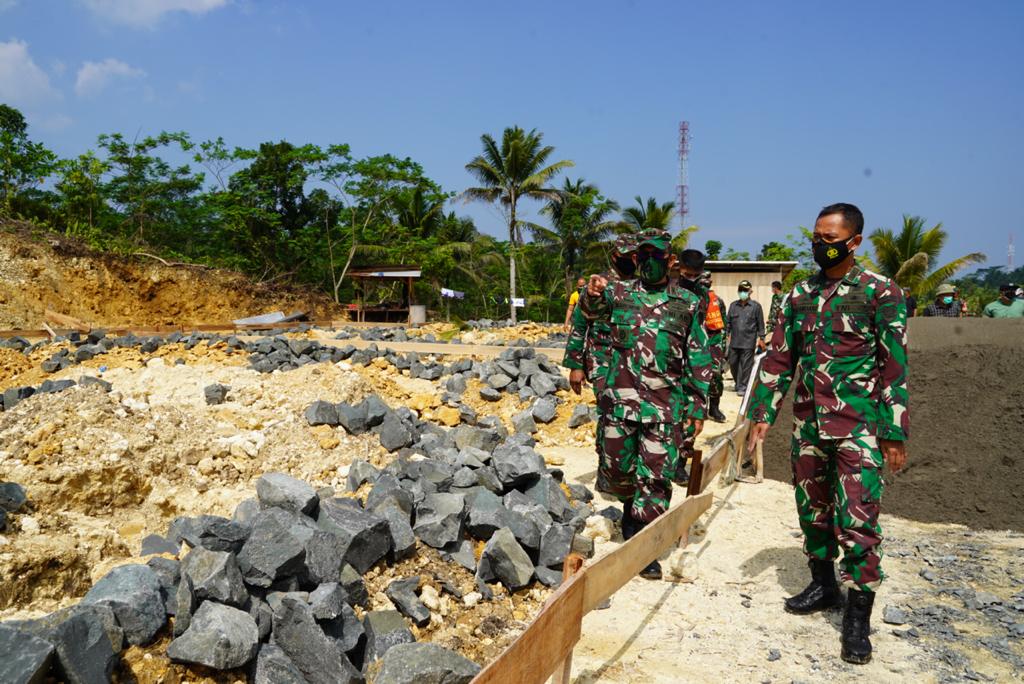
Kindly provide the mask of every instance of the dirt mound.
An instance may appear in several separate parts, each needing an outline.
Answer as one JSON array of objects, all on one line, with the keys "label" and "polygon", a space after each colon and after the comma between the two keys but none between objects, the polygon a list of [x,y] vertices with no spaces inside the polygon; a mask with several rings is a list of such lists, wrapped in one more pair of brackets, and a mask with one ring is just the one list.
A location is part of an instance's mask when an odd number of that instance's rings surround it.
[{"label": "dirt mound", "polygon": [[274,310],[304,310],[319,318],[341,317],[342,310],[324,295],[309,289],[268,288],[256,284],[241,274],[228,271],[195,267],[171,267],[144,257],[130,258],[92,252],[55,234],[47,234],[42,240],[26,229],[14,230],[12,224],[0,224],[0,329],[34,329],[42,326],[44,310],[51,309],[98,326],[129,325],[153,325],[217,323]]},{"label": "dirt mound", "polygon": [[[910,351],[909,374],[911,429],[908,466],[901,474],[886,474],[887,485],[883,501],[883,512],[919,521],[959,523],[977,529],[1024,529],[1024,395],[1024,350],[996,342],[985,345],[972,345]],[[764,447],[766,476],[787,482],[792,479],[789,461],[792,417],[790,395]]]}]

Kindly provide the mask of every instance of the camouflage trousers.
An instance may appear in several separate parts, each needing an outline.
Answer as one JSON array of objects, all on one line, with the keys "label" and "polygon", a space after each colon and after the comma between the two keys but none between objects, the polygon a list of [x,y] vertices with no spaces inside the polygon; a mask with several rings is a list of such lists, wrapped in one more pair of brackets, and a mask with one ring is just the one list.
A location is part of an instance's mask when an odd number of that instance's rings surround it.
[{"label": "camouflage trousers", "polygon": [[796,502],[800,525],[804,536],[804,552],[810,559],[835,560],[842,547],[843,557],[839,565],[841,580],[845,586],[863,591],[875,591],[884,577],[880,565],[882,532],[878,520],[883,483],[882,474],[882,457],[875,436],[869,436],[840,439],[820,439],[815,424],[797,420],[795,424],[791,453]]},{"label": "camouflage trousers", "polygon": [[604,415],[598,428],[597,441],[599,460],[596,490],[615,496],[624,503],[630,503],[632,515],[640,521],[650,522],[666,511],[670,505],[672,490],[672,480],[678,468],[684,467],[680,462],[682,438],[680,427],[667,423],[641,423],[623,420]]},{"label": "camouflage trousers", "polygon": [[725,365],[726,352],[724,334],[720,333],[709,333],[709,347],[711,354],[713,375],[709,389],[709,398],[718,398],[722,396],[724,388],[723,378]]}]

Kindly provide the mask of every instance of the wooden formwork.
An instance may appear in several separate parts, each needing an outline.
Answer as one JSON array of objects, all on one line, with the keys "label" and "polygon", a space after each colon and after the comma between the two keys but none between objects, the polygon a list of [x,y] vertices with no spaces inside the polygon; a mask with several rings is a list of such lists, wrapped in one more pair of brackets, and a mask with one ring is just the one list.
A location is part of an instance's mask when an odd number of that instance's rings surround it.
[{"label": "wooden formwork", "polygon": [[615,550],[576,572],[570,565],[579,563],[578,556],[567,559],[567,578],[553,594],[526,630],[503,652],[474,678],[473,684],[544,684],[550,677],[555,684],[566,684],[570,681],[572,652],[581,635],[583,616],[596,608],[637,575],[642,568],[687,537],[691,525],[712,506],[713,492],[707,491],[713,481],[726,467],[738,469],[738,464],[730,465],[741,455],[747,430],[747,422],[742,422],[710,445],[708,458],[691,472],[690,492],[684,499]]}]

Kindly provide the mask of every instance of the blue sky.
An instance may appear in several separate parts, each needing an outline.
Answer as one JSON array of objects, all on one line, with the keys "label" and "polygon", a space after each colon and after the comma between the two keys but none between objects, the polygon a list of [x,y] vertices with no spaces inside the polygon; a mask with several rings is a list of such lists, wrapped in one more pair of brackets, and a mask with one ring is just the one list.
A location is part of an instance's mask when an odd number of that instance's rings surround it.
[{"label": "blue sky", "polygon": [[[357,155],[388,152],[417,159],[446,189],[458,191],[472,183],[463,165],[479,151],[479,136],[515,124],[541,130],[559,157],[576,161],[571,177],[583,176],[625,205],[637,194],[672,200],[677,182],[676,134],[679,120],[690,120],[693,136],[690,164],[691,222],[701,226],[696,242],[714,239],[750,251],[812,222],[822,204],[847,200],[862,206],[869,228],[898,226],[903,212],[942,222],[951,234],[945,257],[982,250],[992,265],[1005,264],[1007,237],[1015,232],[1024,263],[1024,221],[1018,208],[1024,178],[1024,2],[609,2],[364,2],[240,0],[0,0],[0,98],[28,114],[32,135],[65,156],[93,146],[98,133],[185,130],[197,141],[222,135],[230,145],[253,146],[268,139],[318,143],[349,142]],[[502,235],[501,215],[482,206],[457,206],[487,232]]]}]

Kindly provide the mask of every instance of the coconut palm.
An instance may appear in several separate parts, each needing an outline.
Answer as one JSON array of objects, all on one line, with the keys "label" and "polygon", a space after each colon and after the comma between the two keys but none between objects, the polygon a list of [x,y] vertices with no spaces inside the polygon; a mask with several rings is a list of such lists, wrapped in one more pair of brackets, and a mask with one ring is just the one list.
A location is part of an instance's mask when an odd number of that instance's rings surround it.
[{"label": "coconut palm", "polygon": [[[464,198],[489,202],[499,202],[506,212],[510,244],[509,265],[510,301],[516,299],[516,248],[522,243],[521,226],[517,214],[519,199],[551,200],[558,197],[558,191],[547,186],[551,179],[563,169],[573,166],[573,161],[563,160],[549,164],[548,160],[554,151],[553,147],[542,144],[542,134],[533,129],[528,132],[517,126],[504,129],[500,147],[490,134],[481,135],[483,152],[468,163],[465,167],[481,185],[464,191]],[[514,324],[517,318],[514,302],[510,302],[510,317]]]},{"label": "coconut palm", "polygon": [[600,195],[596,186],[581,178],[574,181],[566,178],[559,192],[559,197],[548,202],[541,213],[551,217],[552,229],[533,223],[527,224],[537,244],[557,251],[563,269],[566,286],[566,297],[572,290],[572,281],[585,260],[591,262],[604,258],[604,247],[602,243],[612,237],[619,222],[607,218],[620,209],[617,203]]},{"label": "coconut palm", "polygon": [[636,196],[635,200],[638,206],[625,208],[622,213],[623,220],[630,225],[633,230],[638,231],[649,229],[668,230],[675,213],[675,202],[671,201],[659,204],[654,197],[649,197],[645,202],[640,196]]},{"label": "coconut palm", "polygon": [[983,253],[975,252],[957,258],[941,266],[932,268],[932,264],[937,260],[947,239],[948,235],[940,222],[926,231],[924,218],[905,214],[901,231],[897,234],[890,229],[880,228],[869,235],[874,251],[874,259],[866,255],[860,259],[864,265],[892,279],[902,287],[909,288],[916,297],[925,298],[940,284],[950,279],[953,274],[971,264],[983,262],[986,258]]},{"label": "coconut palm", "polygon": [[695,225],[691,225],[681,230],[679,234],[675,235],[672,239],[671,244],[672,251],[676,253],[680,252],[688,247],[688,244],[693,234],[699,231],[699,226]]}]

